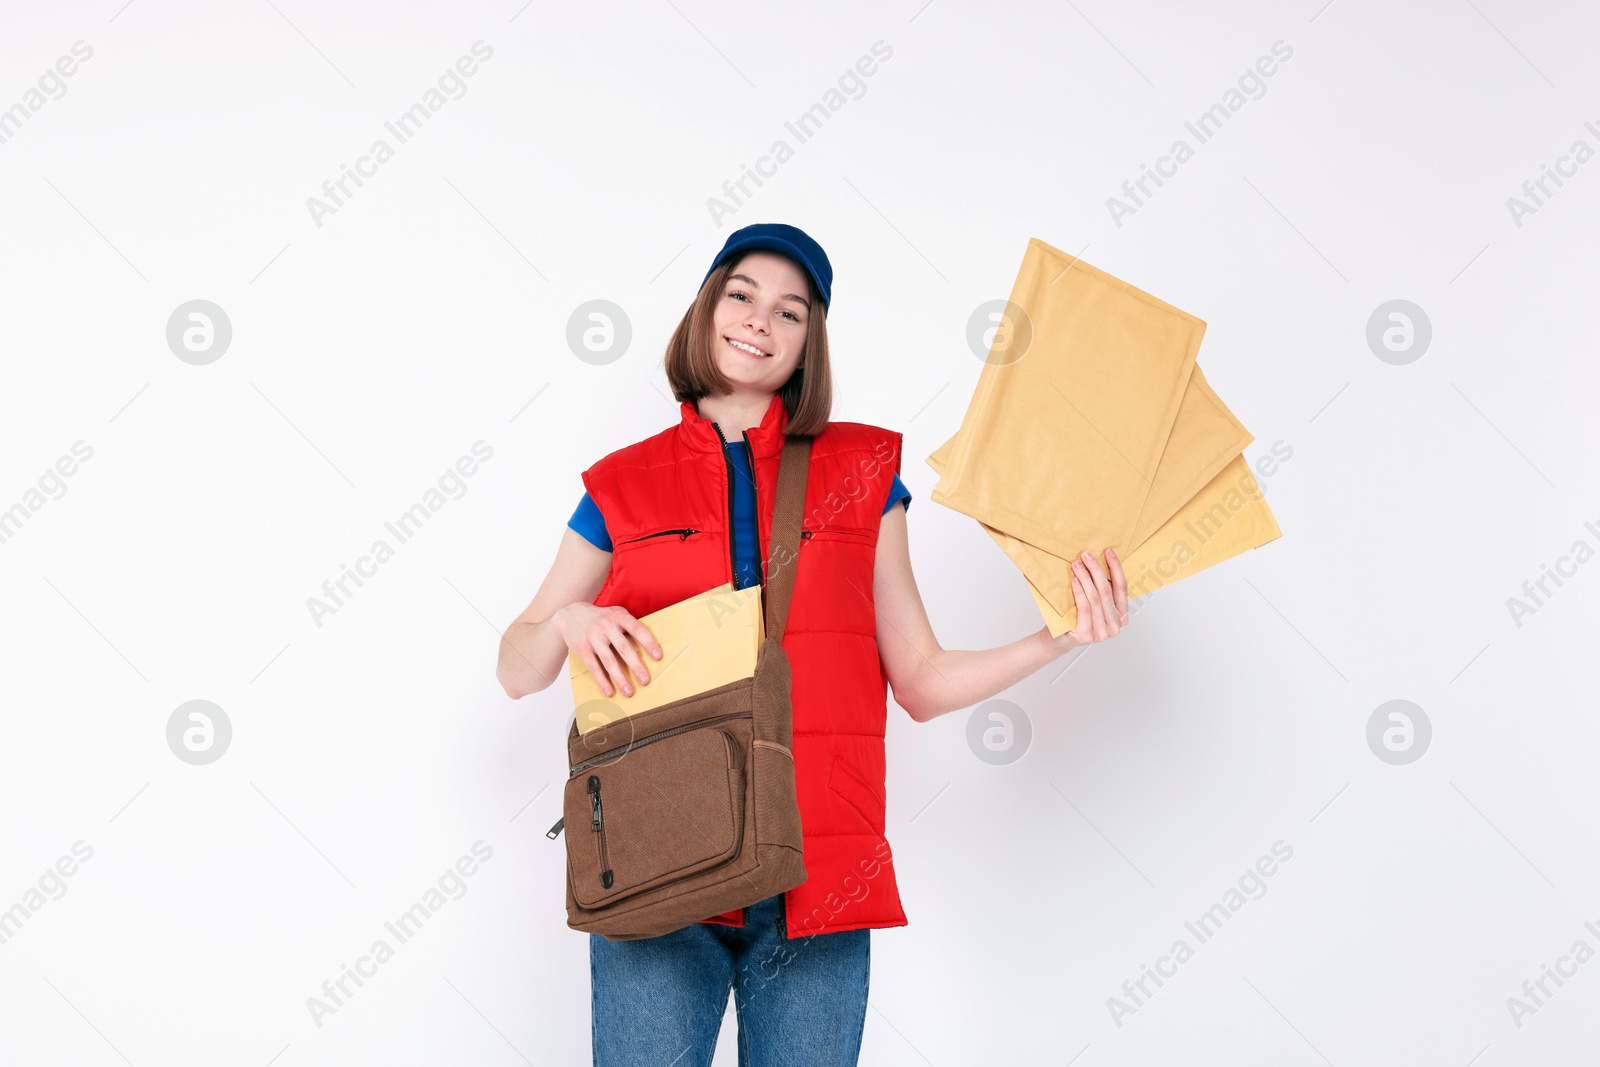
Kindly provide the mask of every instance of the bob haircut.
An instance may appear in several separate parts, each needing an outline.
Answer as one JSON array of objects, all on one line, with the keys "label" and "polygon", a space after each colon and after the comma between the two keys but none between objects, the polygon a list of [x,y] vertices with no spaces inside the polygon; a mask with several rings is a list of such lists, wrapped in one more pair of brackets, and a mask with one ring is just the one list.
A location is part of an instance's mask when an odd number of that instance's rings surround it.
[{"label": "bob haircut", "polygon": [[[674,332],[666,348],[665,368],[675,399],[681,402],[694,402],[704,396],[730,393],[731,384],[719,369],[714,352],[713,314],[716,303],[725,295],[728,279],[738,268],[741,258],[725,262],[710,274]],[[795,436],[817,436],[828,426],[831,410],[831,374],[826,326],[826,312],[814,282],[803,268],[799,268],[807,281],[812,310],[808,320],[803,362],[778,391],[788,416],[784,433]]]}]

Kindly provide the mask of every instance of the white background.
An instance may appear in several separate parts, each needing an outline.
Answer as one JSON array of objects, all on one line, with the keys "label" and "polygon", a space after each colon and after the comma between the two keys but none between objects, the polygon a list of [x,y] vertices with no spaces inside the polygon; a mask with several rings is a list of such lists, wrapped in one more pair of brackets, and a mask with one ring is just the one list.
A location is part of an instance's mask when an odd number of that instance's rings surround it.
[{"label": "white background", "polygon": [[[16,104],[79,39],[94,55],[0,149],[0,508],[11,508],[81,439],[94,453],[0,548],[6,694],[0,753],[0,909],[15,906],[80,839],[94,854],[0,948],[0,1061],[9,1064],[579,1064],[589,1056],[587,937],[565,928],[562,845],[543,836],[557,814],[571,696],[562,686],[510,702],[493,679],[498,633],[530,600],[580,494],[584,466],[678,419],[660,364],[664,344],[728,232],[753,221],[789,221],[816,236],[834,262],[835,417],[904,431],[912,561],[944,647],[994,648],[1042,625],[1021,576],[974,520],[932,503],[928,455],[956,429],[981,367],[964,340],[972,309],[1008,294],[1028,238],[1038,237],[1207,320],[1200,365],[1265,453],[1281,441],[1294,453],[1264,484],[1283,538],[1145,600],[1127,631],[1006,691],[1033,727],[1023,759],[992,767],[967,748],[967,710],[919,726],[890,706],[888,827],[910,926],[875,933],[864,1064],[1537,1064],[1573,1061],[1596,1041],[1600,962],[1590,961],[1518,1026],[1506,1001],[1600,924],[1593,647],[1600,562],[1588,562],[1517,626],[1506,603],[1600,524],[1594,432],[1598,160],[1516,226],[1505,202],[1600,124],[1600,13],[1581,3],[1032,4],[750,5],[681,0],[617,5],[111,2],[7,6],[0,38],[0,108]],[[306,1005],[480,839],[494,850],[465,888],[320,1028]],[[319,627],[305,606],[480,439],[494,453],[411,542]],[[480,39],[494,56],[320,228],[305,205]],[[1225,127],[1120,227],[1106,205],[1281,39],[1294,53]],[[1107,1004],[1280,839],[1294,858],[1119,1027]],[[167,348],[167,317],[192,298],[222,306],[234,331],[223,358],[194,367]],[[1434,340],[1411,365],[1380,362],[1364,336],[1374,308],[1399,297],[1426,310]],[[168,717],[193,698],[223,707],[234,734],[222,759],[191,767],[167,747]],[[597,367],[567,347],[567,317],[592,298],[618,303],[634,329],[624,357]],[[1397,697],[1425,709],[1433,743],[1416,763],[1390,766],[1367,747],[1368,717]],[[807,144],[784,130],[881,39],[893,55]],[[782,137],[796,154],[734,214],[715,220],[706,202]],[[731,1015],[716,1063],[733,1064]]]}]

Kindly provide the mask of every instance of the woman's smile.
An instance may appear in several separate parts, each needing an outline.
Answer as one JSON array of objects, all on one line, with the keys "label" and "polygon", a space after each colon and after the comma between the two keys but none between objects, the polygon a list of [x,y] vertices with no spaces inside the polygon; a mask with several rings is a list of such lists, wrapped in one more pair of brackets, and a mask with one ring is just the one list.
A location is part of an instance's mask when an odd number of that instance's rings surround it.
[{"label": "woman's smile", "polygon": [[747,342],[731,338],[724,338],[730,346],[744,354],[753,358],[764,359],[771,358],[771,354]]}]

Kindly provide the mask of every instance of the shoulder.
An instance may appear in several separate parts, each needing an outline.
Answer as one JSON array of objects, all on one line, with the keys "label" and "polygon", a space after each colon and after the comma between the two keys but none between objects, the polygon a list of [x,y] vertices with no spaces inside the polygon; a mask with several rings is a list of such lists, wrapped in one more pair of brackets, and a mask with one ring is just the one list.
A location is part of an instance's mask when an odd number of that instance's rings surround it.
[{"label": "shoulder", "polygon": [[678,428],[672,426],[642,440],[610,452],[595,462],[582,473],[586,482],[592,476],[609,476],[630,468],[650,468],[670,461],[670,441]]},{"label": "shoulder", "polygon": [[897,474],[900,468],[903,435],[898,431],[866,423],[841,421],[830,421],[826,428],[814,439],[813,452],[815,456],[836,457],[866,467],[883,467]]}]

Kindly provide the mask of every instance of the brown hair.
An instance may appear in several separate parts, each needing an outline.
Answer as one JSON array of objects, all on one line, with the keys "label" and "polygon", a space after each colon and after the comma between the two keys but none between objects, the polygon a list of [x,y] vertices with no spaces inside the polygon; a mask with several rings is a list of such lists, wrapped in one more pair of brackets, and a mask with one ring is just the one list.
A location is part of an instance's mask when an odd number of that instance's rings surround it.
[{"label": "brown hair", "polygon": [[[738,268],[738,261],[728,260],[715,269],[706,280],[667,343],[665,368],[675,399],[681,402],[693,402],[704,396],[731,392],[731,384],[719,369],[714,352],[714,307],[725,292],[728,278]],[[824,307],[814,282],[802,267],[801,272],[806,277],[812,309],[808,319],[803,362],[778,391],[787,413],[786,435],[816,436],[828,425],[831,409],[831,377]]]}]

